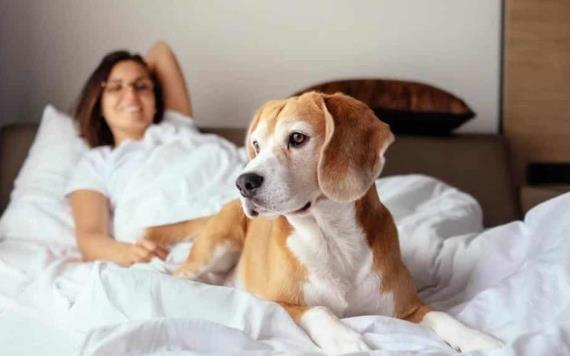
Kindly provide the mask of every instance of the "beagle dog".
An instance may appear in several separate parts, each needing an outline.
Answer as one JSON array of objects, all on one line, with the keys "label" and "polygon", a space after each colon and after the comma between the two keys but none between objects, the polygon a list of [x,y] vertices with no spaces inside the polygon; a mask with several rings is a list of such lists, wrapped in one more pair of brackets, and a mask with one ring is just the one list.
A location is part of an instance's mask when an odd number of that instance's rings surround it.
[{"label": "beagle dog", "polygon": [[384,153],[394,139],[388,125],[379,120],[363,102],[339,93],[333,95],[311,92],[295,97],[267,102],[255,115],[247,132],[246,145],[250,160],[236,182],[241,198],[225,205],[218,214],[207,218],[146,229],[146,237],[161,244],[174,242],[200,231],[187,259],[175,275],[208,283],[234,285],[260,297],[280,304],[325,353],[340,353],[370,350],[365,338],[342,322],[339,318],[361,315],[382,315],[396,317],[426,326],[434,331],[454,349],[463,351],[499,347],[503,343],[493,337],[468,327],[446,313],[434,311],[420,300],[410,274],[401,259],[397,230],[391,214],[379,200],[374,183],[384,164]]}]

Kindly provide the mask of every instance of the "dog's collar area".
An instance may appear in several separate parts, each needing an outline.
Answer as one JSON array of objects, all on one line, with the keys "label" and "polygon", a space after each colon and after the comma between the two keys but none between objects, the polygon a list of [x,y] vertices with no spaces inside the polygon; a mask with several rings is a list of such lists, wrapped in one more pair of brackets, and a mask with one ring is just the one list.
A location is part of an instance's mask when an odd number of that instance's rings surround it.
[{"label": "dog's collar area", "polygon": [[[286,213],[281,213],[281,215],[293,215],[302,214],[309,210],[309,209],[312,205],[312,201],[308,201],[302,208]],[[254,206],[246,208],[247,210],[248,215],[252,217],[257,217],[260,213],[256,208],[254,202]]]},{"label": "dog's collar area", "polygon": [[257,217],[259,214],[259,212],[253,209],[249,209],[249,212],[252,217]]},{"label": "dog's collar area", "polygon": [[297,214],[306,212],[311,206],[312,204],[310,201],[306,203],[302,208],[292,212],[292,213],[289,214]]}]

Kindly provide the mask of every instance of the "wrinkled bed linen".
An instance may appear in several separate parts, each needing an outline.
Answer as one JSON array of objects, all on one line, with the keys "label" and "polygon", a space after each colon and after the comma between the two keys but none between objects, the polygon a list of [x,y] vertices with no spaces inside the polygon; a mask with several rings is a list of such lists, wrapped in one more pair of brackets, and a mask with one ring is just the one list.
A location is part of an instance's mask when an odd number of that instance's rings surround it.
[{"label": "wrinkled bed linen", "polygon": [[[37,354],[52,355],[82,354],[95,355],[154,354],[245,354],[266,355],[299,353],[318,354],[318,350],[307,336],[278,305],[257,298],[241,290],[173,278],[167,273],[184,259],[192,244],[186,243],[175,246],[166,261],[157,260],[125,269],[109,262],[82,263],[72,237],[52,242],[39,234],[26,239],[4,236],[0,246],[0,341],[4,354]],[[424,300],[450,313],[467,324],[501,338],[508,345],[487,354],[506,355],[570,355],[570,193],[553,199],[532,209],[524,219],[483,231],[481,209],[472,197],[430,177],[410,175],[384,178],[376,182],[382,200],[393,213],[399,230],[402,253]],[[376,349],[372,354],[455,354],[452,350],[432,332],[417,325],[393,318],[366,315],[343,320],[365,335],[367,342]],[[243,163],[243,154],[222,143],[219,151],[227,154],[223,174],[201,172],[211,188],[206,196],[195,195],[194,215],[206,215],[232,197],[233,182],[228,177],[238,171]],[[150,178],[146,180],[157,190],[162,177]],[[172,197],[168,188],[163,196]],[[215,138],[207,138],[215,145]]]},{"label": "wrinkled bed linen", "polygon": [[[163,272],[184,258],[190,244],[181,244],[174,249],[166,262],[155,260],[152,264],[122,268],[110,263],[80,263],[77,251],[71,246],[55,246],[38,242],[6,240],[0,244],[1,275],[1,292],[0,339],[15,334],[24,342],[29,339],[28,330],[35,330],[37,338],[46,337],[42,345],[57,336],[77,348],[66,350],[72,353],[102,355],[131,353],[146,354],[185,351],[200,353],[236,353],[275,354],[292,351],[315,353],[319,351],[278,305],[256,298],[241,290],[176,279]],[[390,187],[413,187],[445,189],[428,198],[432,204],[411,206],[393,196],[385,199],[388,206],[393,208],[401,231],[402,249],[416,280],[422,285],[421,294],[423,298],[468,324],[496,335],[507,342],[507,347],[489,354],[554,355],[567,354],[570,331],[570,251],[568,240],[570,233],[570,193],[538,206],[527,215],[524,222],[517,222],[482,231],[472,216],[479,211],[471,198],[426,177],[410,176],[388,178],[378,183],[381,192]],[[391,354],[411,352],[449,354],[454,353],[430,331],[405,321],[379,316],[362,316],[345,319],[347,323],[364,334],[371,345]],[[452,236],[439,236],[442,215],[447,210],[455,224],[464,219],[466,232]],[[419,218],[431,206],[439,206],[432,225],[427,217]],[[428,252],[434,259],[409,260],[412,256],[423,255],[422,251]],[[453,199],[465,206],[454,208]]]}]

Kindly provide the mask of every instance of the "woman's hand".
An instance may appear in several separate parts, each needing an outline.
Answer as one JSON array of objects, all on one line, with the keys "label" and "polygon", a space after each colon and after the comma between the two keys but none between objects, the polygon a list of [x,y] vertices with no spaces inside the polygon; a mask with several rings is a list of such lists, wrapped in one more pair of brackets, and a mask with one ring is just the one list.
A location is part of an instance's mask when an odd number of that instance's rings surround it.
[{"label": "woman's hand", "polygon": [[109,202],[105,195],[99,192],[87,190],[78,190],[71,193],[70,197],[71,209],[75,224],[76,237],[78,246],[84,261],[92,261],[96,260],[107,261],[111,261],[127,267],[135,263],[145,262],[149,262],[154,256],[162,259],[166,258],[168,251],[157,243],[144,238],[139,239],[136,243],[127,243],[114,240],[110,235],[108,230],[110,217]]},{"label": "woman's hand", "polygon": [[168,250],[147,239],[143,238],[134,243],[120,243],[120,247],[117,245],[117,254],[115,262],[125,267],[131,266],[136,263],[142,263],[149,262],[154,256],[164,260],[168,254]]}]

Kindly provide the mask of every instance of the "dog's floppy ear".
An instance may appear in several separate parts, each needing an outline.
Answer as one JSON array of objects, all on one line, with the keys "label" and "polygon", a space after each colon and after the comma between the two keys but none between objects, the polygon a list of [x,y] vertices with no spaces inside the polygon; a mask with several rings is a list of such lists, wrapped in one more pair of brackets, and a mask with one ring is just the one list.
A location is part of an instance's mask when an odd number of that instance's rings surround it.
[{"label": "dog's floppy ear", "polygon": [[336,201],[353,201],[358,199],[366,193],[380,173],[384,164],[384,154],[388,146],[395,140],[387,124],[379,120],[365,104],[353,98],[343,94],[338,93],[331,95],[323,94],[323,109],[326,125],[325,140],[322,148],[318,169],[318,180],[320,188],[327,197]]},{"label": "dog's floppy ear", "polygon": [[281,111],[286,104],[286,100],[271,100],[266,103],[260,108],[257,111],[252,119],[250,124],[246,135],[245,146],[247,151],[248,157],[251,161],[256,155],[256,152],[253,146],[251,139],[251,135],[257,127],[262,116],[267,117],[271,119],[275,119]]}]

